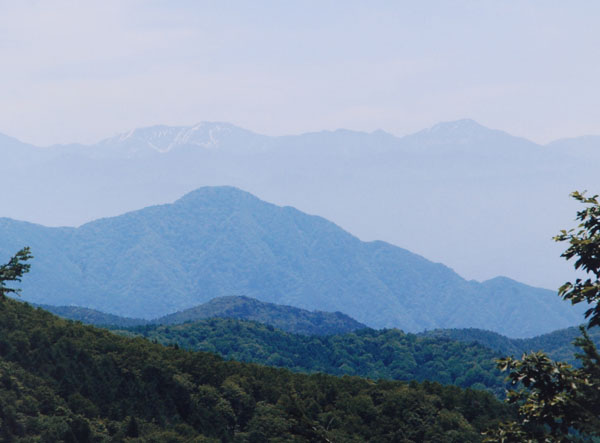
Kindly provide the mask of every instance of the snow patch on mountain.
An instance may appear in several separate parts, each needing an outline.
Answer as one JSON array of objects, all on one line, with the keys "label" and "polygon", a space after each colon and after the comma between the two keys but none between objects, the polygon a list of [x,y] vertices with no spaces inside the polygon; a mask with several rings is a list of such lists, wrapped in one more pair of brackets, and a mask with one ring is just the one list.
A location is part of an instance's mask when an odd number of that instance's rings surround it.
[{"label": "snow patch on mountain", "polygon": [[238,132],[249,132],[236,127],[230,124],[217,122],[202,122],[192,126],[175,126],[157,125],[149,127],[135,129],[104,140],[99,143],[100,146],[121,147],[133,148],[137,151],[148,148],[161,153],[166,153],[180,146],[198,146],[207,149],[215,149],[220,147],[224,138]]}]

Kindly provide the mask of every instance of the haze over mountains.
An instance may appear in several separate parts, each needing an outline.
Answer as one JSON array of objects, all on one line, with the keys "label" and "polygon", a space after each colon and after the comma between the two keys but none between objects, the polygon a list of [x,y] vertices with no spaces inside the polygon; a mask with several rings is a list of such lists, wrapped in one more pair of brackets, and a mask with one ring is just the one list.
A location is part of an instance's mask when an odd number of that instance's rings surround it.
[{"label": "haze over mountains", "polygon": [[553,290],[572,276],[572,266],[559,258],[561,247],[550,240],[561,228],[571,226],[576,207],[567,194],[576,189],[600,190],[598,136],[556,141],[545,146],[484,127],[469,119],[437,125],[403,138],[380,131],[369,133],[341,130],[276,137],[263,136],[225,123],[202,123],[192,127],[159,126],[136,129],[89,146],[74,144],[39,148],[2,135],[0,139],[0,182],[8,191],[0,195],[1,216],[50,225],[74,225],[159,203],[169,202],[203,185],[233,185],[274,203],[287,205],[328,218],[364,240],[383,239],[448,265],[464,276],[481,280],[501,275]]},{"label": "haze over mountains", "polygon": [[340,311],[371,327],[396,327],[409,331],[438,328],[467,327],[485,328],[513,337],[531,336],[581,323],[580,311],[561,301],[553,291],[530,287],[509,279],[500,277],[481,283],[464,279],[447,267],[385,242],[363,242],[324,218],[308,215],[290,207],[281,207],[261,201],[250,194],[231,187],[204,187],[188,194],[172,204],[150,207],[116,217],[101,219],[76,228],[51,228],[9,219],[0,219],[0,255],[8,256],[26,243],[35,252],[35,265],[22,286],[24,299],[36,303],[83,306],[129,317],[153,318],[194,306],[218,296],[241,294],[261,300],[313,310]]}]

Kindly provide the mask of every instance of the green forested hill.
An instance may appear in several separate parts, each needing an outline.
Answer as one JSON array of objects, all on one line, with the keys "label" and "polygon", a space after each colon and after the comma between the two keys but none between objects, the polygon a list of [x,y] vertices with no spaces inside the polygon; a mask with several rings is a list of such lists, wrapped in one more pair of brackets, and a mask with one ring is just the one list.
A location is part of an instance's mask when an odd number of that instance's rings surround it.
[{"label": "green forested hill", "polygon": [[215,298],[201,305],[152,320],[134,319],[104,313],[96,310],[74,306],[63,306],[37,305],[61,317],[99,326],[126,327],[149,324],[175,324],[215,317],[242,319],[255,321],[276,327],[287,332],[309,335],[322,335],[337,334],[365,328],[366,326],[339,312],[332,313],[320,311],[309,311],[289,306],[263,302],[244,296],[229,296]]},{"label": "green forested hill", "polygon": [[[183,348],[216,352],[225,358],[289,368],[301,372],[323,372],[339,375],[351,375],[402,380],[429,380],[469,387],[486,388],[498,394],[503,394],[503,377],[498,374],[492,361],[499,356],[518,356],[525,352],[544,351],[554,359],[578,365],[574,356],[577,350],[571,343],[580,333],[578,328],[568,328],[528,339],[512,339],[490,331],[475,329],[454,329],[434,330],[414,335],[395,330],[372,330],[340,313],[311,312],[291,307],[267,303],[245,297],[221,297],[195,308],[150,321],[124,318],[83,308],[41,306],[57,315],[86,323],[119,328],[130,328],[124,334],[139,334],[166,344],[176,343]],[[595,341],[600,344],[600,334],[594,330],[589,332]],[[293,333],[308,335],[336,335],[322,338],[297,336]],[[217,317],[256,320],[252,321],[225,320]],[[343,332],[364,329],[350,335]],[[212,320],[193,321],[208,318]]]},{"label": "green forested hill", "polygon": [[[516,340],[523,352],[527,352],[543,350],[553,359],[557,361],[564,361],[579,366],[582,362],[575,359],[575,353],[580,353],[582,350],[572,345],[574,340],[582,335],[580,329],[576,327],[571,327],[534,337],[530,339]],[[596,347],[600,345],[600,332],[599,328],[593,328],[588,331],[589,336],[596,343]]]},{"label": "green forested hill", "polygon": [[76,228],[52,228],[0,218],[0,261],[25,245],[31,246],[37,264],[23,284],[23,298],[30,302],[58,305],[78,305],[128,317],[154,318],[192,307],[218,296],[241,294],[264,301],[313,310],[340,311],[373,328],[396,327],[411,332],[437,328],[480,327],[515,337],[527,337],[580,323],[583,317],[552,291],[531,287],[502,277],[483,282],[467,281],[447,267],[385,242],[364,242],[323,218],[309,215],[290,207],[281,207],[264,202],[248,193],[229,187],[207,187],[191,192],[172,204],[150,207],[116,217],[100,219]]},{"label": "green forested hill", "polygon": [[41,304],[31,304],[34,306],[39,307],[52,313],[60,317],[81,322],[87,324],[100,326],[123,327],[128,327],[149,324],[148,320],[125,317],[118,316],[113,314],[109,314],[93,309],[76,306],[57,306]]},{"label": "green forested hill", "polygon": [[150,325],[131,328],[119,332],[128,335],[140,335],[164,344],[176,344],[182,348],[214,352],[228,359],[253,362],[305,372],[323,372],[336,375],[357,375],[374,379],[413,380],[426,380],[493,391],[496,395],[503,395],[505,387],[504,377],[496,368],[495,359],[500,355],[475,343],[464,343],[444,338],[425,338],[393,329],[378,331],[367,329],[345,334],[320,337],[291,334],[254,322],[214,318],[201,321],[176,325]]},{"label": "green forested hill", "polygon": [[[525,352],[542,350],[555,359],[577,364],[574,355],[577,350],[571,343],[579,334],[578,328],[568,328],[528,339],[512,339],[490,331],[475,329],[457,329],[435,330],[415,335],[392,329],[378,331],[364,328],[351,334],[342,334],[347,330],[357,330],[361,324],[340,313],[309,312],[295,308],[266,303],[245,297],[221,297],[198,307],[151,321],[122,318],[83,308],[43,306],[58,315],[80,321],[117,328],[130,328],[124,334],[141,335],[164,344],[176,344],[184,348],[218,353],[224,358],[288,368],[300,372],[324,372],[336,375],[353,375],[400,380],[429,380],[466,387],[484,388],[502,396],[504,389],[504,379],[495,369],[494,359],[500,356],[518,356]],[[293,333],[309,335],[334,335],[329,337],[300,337]],[[600,334],[591,330],[592,338],[600,343]],[[229,316],[235,320],[226,320],[214,316]],[[236,319],[254,319],[261,322],[240,321]],[[192,321],[207,316],[210,320]]]},{"label": "green forested hill", "polygon": [[430,331],[426,331],[418,334],[420,336],[434,338],[443,338],[460,341],[464,343],[477,343],[498,352],[504,356],[520,354],[522,351],[516,339],[512,339],[494,332],[475,328],[465,328],[463,329],[438,329]]},{"label": "green forested hill", "polygon": [[42,441],[53,442],[122,441],[128,437],[145,441],[165,442],[188,441],[262,442],[267,441],[322,442],[405,441],[476,442],[481,440],[481,431],[510,415],[509,409],[488,393],[428,382],[424,384],[383,381],[377,382],[359,378],[296,374],[286,370],[227,361],[208,353],[187,351],[152,343],[148,340],[119,337],[107,331],[61,319],[45,311],[8,299],[0,300],[0,440],[5,441]]},{"label": "green forested hill", "polygon": [[[570,327],[527,339],[512,339],[490,331],[475,329],[450,329],[429,331],[418,335],[433,338],[440,338],[444,337],[453,340],[457,340],[467,343],[478,343],[503,355],[519,357],[523,353],[542,351],[546,353],[554,360],[567,362],[574,365],[578,363],[574,356],[579,350],[572,344],[576,337],[582,336],[578,327]],[[593,327],[588,333],[596,345],[600,345],[600,331]]]},{"label": "green forested hill", "polygon": [[199,306],[158,318],[151,322],[157,324],[175,324],[215,317],[241,319],[254,321],[270,325],[287,332],[308,335],[323,335],[338,334],[365,328],[365,325],[342,313],[338,312],[309,311],[289,306],[263,302],[249,297],[241,296],[218,297]]}]

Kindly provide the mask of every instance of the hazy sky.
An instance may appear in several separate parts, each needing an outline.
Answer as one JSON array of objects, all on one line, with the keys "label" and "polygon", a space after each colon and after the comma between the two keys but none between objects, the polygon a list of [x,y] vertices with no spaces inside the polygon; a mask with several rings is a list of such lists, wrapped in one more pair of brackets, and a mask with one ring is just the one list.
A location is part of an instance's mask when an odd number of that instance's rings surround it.
[{"label": "hazy sky", "polygon": [[443,121],[469,117],[487,126],[500,129],[541,142],[568,136],[600,133],[600,33],[598,29],[600,2],[592,1],[347,1],[132,1],[16,1],[0,0],[0,132],[37,144],[91,142],[131,128],[156,124],[191,124],[205,120],[227,121],[258,132],[274,135],[343,127],[360,130],[384,129],[400,136]]}]

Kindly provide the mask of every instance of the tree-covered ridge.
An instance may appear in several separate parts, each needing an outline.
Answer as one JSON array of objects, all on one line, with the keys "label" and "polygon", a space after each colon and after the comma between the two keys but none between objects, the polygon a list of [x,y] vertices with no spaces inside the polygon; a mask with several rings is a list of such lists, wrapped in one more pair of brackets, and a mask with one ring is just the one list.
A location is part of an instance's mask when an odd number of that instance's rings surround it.
[{"label": "tree-covered ridge", "polygon": [[[137,319],[118,316],[83,307],[67,306],[36,305],[61,317],[89,324],[113,328],[126,328],[150,324],[158,325],[165,324],[176,324],[210,318],[234,318],[259,322],[289,332],[308,335],[318,335],[341,334],[345,332],[366,328],[364,325],[341,313],[330,313],[318,311],[309,311],[287,306],[268,303],[242,296],[218,297],[202,305],[152,320]],[[473,328],[453,329],[436,329],[416,334],[422,337],[440,338],[467,343],[477,343],[502,355],[518,356],[524,353],[542,351],[555,360],[564,361],[573,365],[578,365],[575,355],[577,348],[572,342],[581,335],[578,327],[571,327],[525,339],[510,338],[491,331]],[[594,329],[589,331],[590,336],[596,344],[600,344],[600,331]]]},{"label": "tree-covered ridge", "polygon": [[43,441],[121,441],[129,437],[139,437],[139,441],[215,441],[256,442],[271,441],[318,442],[407,441],[480,442],[482,431],[511,416],[510,409],[485,392],[426,382],[421,384],[370,380],[353,377],[340,378],[322,374],[306,375],[257,365],[226,361],[209,353],[188,351],[151,343],[147,340],[120,337],[107,331],[61,319],[47,312],[10,299],[0,302],[0,401],[1,439],[5,441],[30,441],[39,437]]},{"label": "tree-covered ridge", "polygon": [[[367,330],[344,336],[317,339],[298,337],[282,331],[303,334],[324,335],[338,329],[338,318],[342,321],[340,329],[361,324],[340,313],[313,312],[263,302],[245,297],[220,297],[198,307],[151,321],[125,318],[80,307],[40,306],[62,317],[115,329],[149,325],[120,332],[138,334],[165,344],[177,344],[183,348],[214,352],[228,359],[285,367],[300,372],[322,372],[338,375],[352,375],[399,380],[429,380],[466,387],[484,388],[502,395],[504,383],[491,362],[499,355],[519,356],[525,352],[544,351],[552,358],[578,365],[575,355],[577,349],[572,343],[579,335],[579,328],[568,328],[528,339],[512,339],[490,331],[471,328],[435,330],[417,334],[420,338],[394,330],[381,331]],[[172,325],[214,315],[229,316],[236,318],[262,319],[262,325],[248,321],[226,321],[220,318],[174,327]],[[404,359],[404,364],[385,365],[391,359],[380,350],[387,345],[395,356]],[[589,333],[596,342],[600,342],[600,332],[593,330]],[[492,351],[477,349],[476,343]],[[160,326],[164,321],[172,326]],[[365,346],[365,339],[371,346]]]},{"label": "tree-covered ridge", "polygon": [[120,327],[129,327],[150,324],[176,324],[214,317],[243,319],[267,324],[288,332],[309,335],[321,335],[338,334],[365,328],[365,325],[339,312],[332,313],[320,311],[310,311],[288,306],[264,302],[244,296],[226,296],[213,299],[201,305],[151,320],[122,317],[87,308],[72,306],[35,305],[47,310],[61,317],[99,326]]},{"label": "tree-covered ridge", "polygon": [[495,360],[499,355],[475,343],[468,344],[443,338],[425,338],[393,329],[379,331],[366,329],[340,335],[322,336],[307,336],[288,333],[260,323],[228,319],[213,318],[196,322],[176,325],[151,325],[135,327],[118,332],[128,335],[140,335],[164,344],[175,344],[183,348],[217,353],[227,359],[257,363],[310,373],[321,372],[337,375],[355,375],[376,379],[432,381],[466,387],[489,390],[498,395],[503,395],[506,385],[495,364]]},{"label": "tree-covered ridge", "polygon": [[[443,337],[468,343],[478,343],[503,355],[517,357],[524,353],[543,351],[552,359],[562,361],[574,365],[580,364],[575,356],[579,349],[574,345],[574,341],[581,335],[579,327],[571,327],[527,339],[512,339],[490,331],[471,328],[465,329],[448,329],[428,331],[418,335],[429,337]],[[589,332],[590,337],[596,344],[600,344],[600,331],[592,328]]]},{"label": "tree-covered ridge", "polygon": [[264,302],[245,296],[227,296],[215,298],[199,306],[158,318],[151,323],[160,324],[175,324],[215,317],[241,319],[259,322],[292,333],[308,335],[325,335],[338,334],[366,328],[365,325],[340,312],[310,311],[289,306]]},{"label": "tree-covered ridge", "polygon": [[42,308],[62,318],[81,322],[87,324],[98,326],[115,327],[129,327],[148,324],[148,320],[118,316],[113,314],[109,314],[93,309],[77,306],[57,306],[41,304],[32,304],[33,306]]}]

